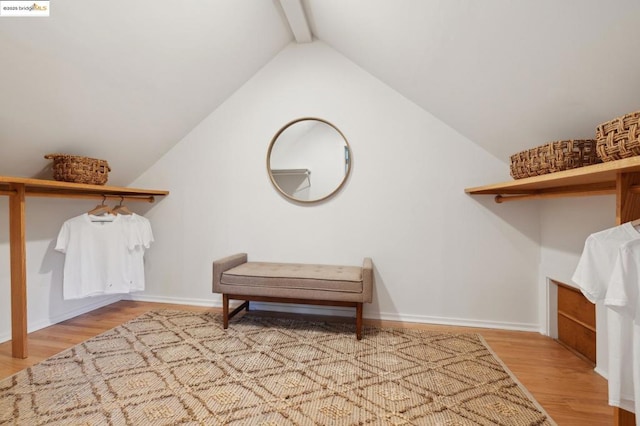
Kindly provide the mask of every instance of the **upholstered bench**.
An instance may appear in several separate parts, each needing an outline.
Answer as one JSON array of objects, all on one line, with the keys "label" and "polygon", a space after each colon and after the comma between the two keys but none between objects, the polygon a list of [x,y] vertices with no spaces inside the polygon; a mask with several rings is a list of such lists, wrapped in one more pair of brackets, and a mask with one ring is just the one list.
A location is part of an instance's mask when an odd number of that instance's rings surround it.
[{"label": "upholstered bench", "polygon": [[[223,294],[223,328],[228,328],[228,320],[244,309],[248,310],[250,301],[306,304],[356,307],[356,335],[358,340],[362,338],[362,312],[363,304],[372,302],[373,276],[373,264],[371,258],[365,258],[362,267],[284,263],[248,262],[246,253],[240,253],[213,262],[213,292]],[[245,301],[229,314],[229,299]]]}]

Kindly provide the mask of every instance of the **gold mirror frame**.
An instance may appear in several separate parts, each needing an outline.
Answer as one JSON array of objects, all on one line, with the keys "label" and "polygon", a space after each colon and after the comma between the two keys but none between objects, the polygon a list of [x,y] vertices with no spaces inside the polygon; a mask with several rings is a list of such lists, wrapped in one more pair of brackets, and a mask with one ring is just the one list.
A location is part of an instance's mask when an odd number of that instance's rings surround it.
[{"label": "gold mirror frame", "polygon": [[[271,182],[281,195],[290,200],[299,203],[309,204],[321,202],[331,197],[341,190],[350,175],[353,159],[351,148],[345,136],[335,125],[328,121],[317,117],[302,117],[289,122],[282,127],[272,138],[267,151],[266,162],[267,172]],[[277,182],[272,172],[271,163],[271,155],[275,144],[281,134],[290,127],[295,124],[304,121],[316,121],[324,123],[334,129],[341,137],[345,144],[347,152],[345,166],[346,170],[343,178],[338,186],[328,194],[319,198],[308,200],[301,199],[294,196],[285,191]]]}]

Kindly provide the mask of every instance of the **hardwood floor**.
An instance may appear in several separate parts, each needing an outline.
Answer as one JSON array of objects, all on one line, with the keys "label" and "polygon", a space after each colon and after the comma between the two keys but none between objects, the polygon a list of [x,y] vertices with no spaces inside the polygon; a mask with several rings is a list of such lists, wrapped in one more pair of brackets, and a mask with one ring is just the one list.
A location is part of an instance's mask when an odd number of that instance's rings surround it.
[{"label": "hardwood floor", "polygon": [[[365,320],[365,325],[374,325],[386,327],[401,327],[454,332],[475,332],[481,334],[492,349],[559,425],[613,425],[613,409],[607,405],[607,382],[594,372],[592,366],[553,340],[537,333],[405,323]],[[0,343],[0,380],[72,346],[110,329],[153,309],[179,309],[195,311],[221,311],[215,308],[128,301],[122,301],[32,333],[28,335],[30,357],[24,360],[11,358],[11,342]],[[285,315],[264,312],[264,315]],[[345,321],[334,317],[335,321]]]}]

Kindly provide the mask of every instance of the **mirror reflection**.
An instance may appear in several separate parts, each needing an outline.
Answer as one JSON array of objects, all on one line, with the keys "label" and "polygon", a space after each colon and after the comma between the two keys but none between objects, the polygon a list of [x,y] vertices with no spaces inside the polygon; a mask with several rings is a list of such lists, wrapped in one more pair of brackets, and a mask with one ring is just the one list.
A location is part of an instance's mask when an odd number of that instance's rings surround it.
[{"label": "mirror reflection", "polygon": [[349,146],[343,134],[332,124],[323,119],[315,118],[301,118],[288,123],[275,135],[270,144],[267,156],[267,167],[270,178],[275,187],[286,197],[293,200],[303,202],[316,202],[326,199],[338,191],[345,182],[351,167],[351,155]]}]

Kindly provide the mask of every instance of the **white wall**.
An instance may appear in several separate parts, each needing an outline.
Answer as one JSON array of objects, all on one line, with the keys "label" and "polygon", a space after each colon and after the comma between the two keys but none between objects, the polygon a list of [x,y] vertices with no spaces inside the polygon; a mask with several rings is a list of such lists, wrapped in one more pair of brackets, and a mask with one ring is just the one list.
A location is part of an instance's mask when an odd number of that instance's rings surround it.
[{"label": "white wall", "polygon": [[541,253],[540,276],[554,279],[571,286],[578,287],[571,280],[584,246],[585,240],[591,234],[615,226],[615,196],[576,197],[541,201]]},{"label": "white wall", "polygon": [[[483,150],[321,42],[287,47],[135,182],[132,186],[170,189],[171,194],[149,211],[157,242],[147,257],[148,269],[146,299],[219,305],[220,297],[211,293],[211,261],[238,252],[248,252],[250,260],[358,264],[364,256],[372,256],[375,266],[374,304],[365,307],[365,317],[491,326],[538,330],[539,208],[531,203],[494,204],[491,197],[471,197],[463,193],[463,188],[508,179],[508,166]],[[343,131],[353,150],[353,171],[345,187],[333,198],[318,205],[300,206],[283,199],[271,185],[264,164],[269,141],[283,124],[302,116],[315,116],[327,119]]]}]

